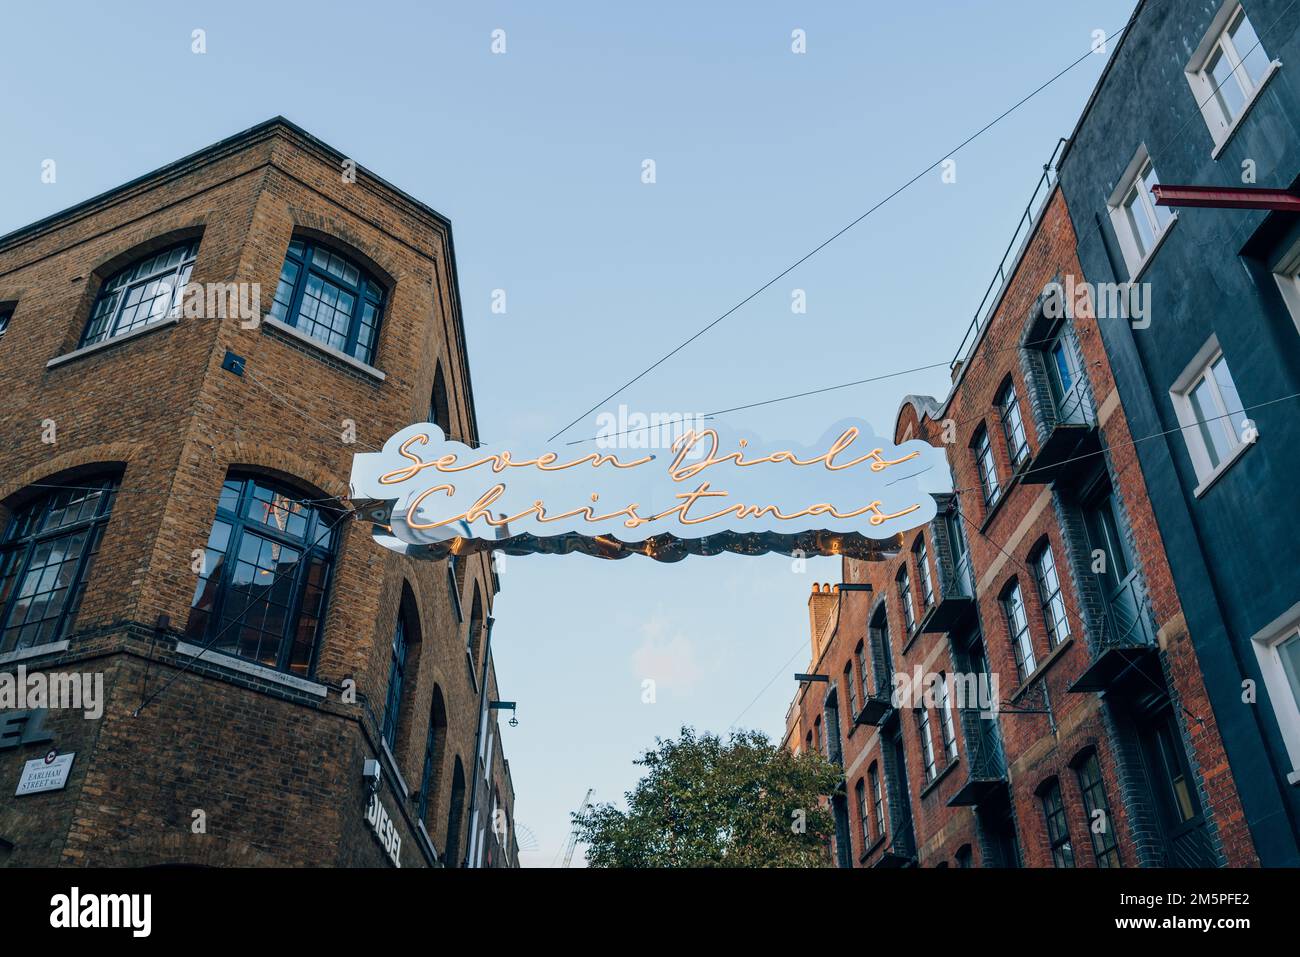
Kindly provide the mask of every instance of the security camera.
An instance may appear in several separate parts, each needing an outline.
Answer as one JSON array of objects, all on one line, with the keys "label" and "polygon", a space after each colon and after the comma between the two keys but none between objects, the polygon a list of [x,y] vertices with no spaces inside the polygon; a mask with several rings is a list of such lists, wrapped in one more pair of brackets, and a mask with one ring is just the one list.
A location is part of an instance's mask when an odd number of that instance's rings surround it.
[{"label": "security camera", "polygon": [[373,759],[366,759],[364,763],[363,772],[363,779],[369,782],[372,790],[377,790],[380,784],[381,778],[381,772],[379,760]]}]

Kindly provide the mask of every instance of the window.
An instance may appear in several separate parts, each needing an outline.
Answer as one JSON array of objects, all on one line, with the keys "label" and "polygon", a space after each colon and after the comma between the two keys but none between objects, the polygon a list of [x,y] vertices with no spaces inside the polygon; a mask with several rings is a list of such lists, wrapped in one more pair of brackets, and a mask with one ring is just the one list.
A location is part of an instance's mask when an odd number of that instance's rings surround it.
[{"label": "window", "polygon": [[180,314],[183,288],[189,280],[198,250],[198,241],[193,239],[137,261],[109,277],[102,285],[92,308],[90,318],[79,345],[85,347],[128,333],[145,326]]},{"label": "window", "polygon": [[938,677],[937,687],[938,705],[940,716],[940,723],[944,753],[949,761],[956,759],[957,755],[957,748],[954,718],[950,693],[948,687],[948,675],[941,673]]},{"label": "window", "polygon": [[852,659],[844,666],[843,678],[846,697],[849,704],[850,731],[853,726],[853,722],[859,711],[857,691],[857,686],[854,680]]},{"label": "window", "polygon": [[338,513],[308,503],[280,484],[260,478],[228,477],[223,485],[186,628],[187,638],[208,643],[212,649],[301,676],[310,674],[326,605],[337,538]]},{"label": "window", "polygon": [[399,613],[392,637],[389,675],[382,730],[383,739],[391,752],[395,752],[397,744],[396,740],[400,714],[408,648],[406,637],[406,629],[403,615]]},{"label": "window", "polygon": [[1223,143],[1236,122],[1240,119],[1270,73],[1271,62],[1241,5],[1231,0],[1222,9],[1190,62],[1186,72],[1190,87],[1217,146]]},{"label": "window", "polygon": [[1131,278],[1135,280],[1174,218],[1169,208],[1156,206],[1151,189],[1160,182],[1144,146],[1131,163],[1109,203],[1110,214]]},{"label": "window", "polygon": [[1069,837],[1067,820],[1058,779],[1052,779],[1040,794],[1045,816],[1050,847],[1054,866],[1058,868],[1069,868],[1075,866],[1073,849]]},{"label": "window", "polygon": [[1083,800],[1093,850],[1098,868],[1116,868],[1121,866],[1118,844],[1114,832],[1110,810],[1096,753],[1090,752],[1077,766],[1076,771]]},{"label": "window", "polygon": [[1023,420],[1013,382],[1008,381],[997,401],[1012,470],[1018,469],[1028,456],[1029,450]]},{"label": "window", "polygon": [[861,845],[864,850],[871,844],[869,813],[869,807],[867,799],[865,781],[860,778],[855,785],[855,798],[859,817],[861,840]]},{"label": "window", "polygon": [[1253,442],[1255,431],[1249,431],[1243,405],[1227,363],[1217,344],[1217,338],[1213,336],[1176,382],[1170,392],[1200,486],[1198,492],[1246,447],[1248,434]]},{"label": "window", "polygon": [[7,330],[11,320],[13,310],[8,308],[0,308],[0,337],[3,337]]},{"label": "window", "polygon": [[923,532],[918,538],[913,548],[914,557],[917,567],[919,580],[921,587],[924,604],[927,609],[934,604],[934,593],[931,572],[928,560],[928,555],[926,541]]},{"label": "window", "polygon": [[1286,779],[1293,784],[1300,783],[1300,603],[1296,603],[1281,616],[1252,637],[1252,645],[1259,663],[1261,673],[1291,764],[1291,770]]},{"label": "window", "polygon": [[885,822],[882,784],[877,765],[873,763],[870,767],[868,775],[871,789],[874,827],[877,840],[885,834]]},{"label": "window", "polygon": [[926,782],[933,780],[936,774],[936,765],[931,724],[928,708],[922,706],[916,710],[918,732],[920,737]]},{"label": "window", "polygon": [[868,676],[866,652],[866,642],[860,642],[856,649],[856,654],[861,685],[864,706],[871,694],[868,683]]},{"label": "window", "polygon": [[1019,676],[1022,681],[1034,671],[1036,664],[1022,593],[1018,581],[1013,581],[1003,595],[1002,602]]},{"label": "window", "polygon": [[50,490],[12,512],[0,543],[0,652],[11,652],[57,641],[67,634],[73,624],[112,506],[117,486],[116,479],[85,480]]},{"label": "window", "polygon": [[973,449],[976,459],[985,506],[991,507],[997,502],[1001,494],[1001,488],[998,481],[996,467],[987,429],[981,425],[974,439]]},{"label": "window", "polygon": [[1052,396],[1056,423],[1078,424],[1086,422],[1091,409],[1087,405],[1086,382],[1073,329],[1068,323],[1063,323],[1048,341],[1044,351],[1048,386]]},{"label": "window", "polygon": [[[1283,298],[1298,332],[1300,332],[1300,242],[1296,242],[1281,258],[1273,269],[1274,278],[1280,288]],[[0,326],[4,320],[0,317]]]},{"label": "window", "polygon": [[822,742],[821,715],[814,719],[813,740],[814,747],[825,754],[823,750]]},{"label": "window", "polygon": [[1049,645],[1054,647],[1070,636],[1070,629],[1063,595],[1050,543],[1044,543],[1032,561],[1033,568],[1045,622]]},{"label": "window", "polygon": [[445,379],[441,363],[436,368],[428,416],[428,420],[439,427],[442,431],[445,438],[450,438],[451,428],[451,420],[448,395]]},{"label": "window", "polygon": [[903,613],[906,631],[910,634],[913,630],[915,625],[915,611],[910,584],[910,580],[906,564],[904,563],[897,574],[896,581]]},{"label": "window", "polygon": [[955,856],[955,860],[957,868],[967,869],[973,867],[973,852],[970,845],[964,845],[957,850]]},{"label": "window", "polygon": [[435,685],[426,735],[423,766],[419,791],[418,819],[424,822],[427,831],[432,836],[434,825],[432,820],[433,800],[437,790],[443,743],[445,739],[446,719],[445,705],[440,687]]},{"label": "window", "polygon": [[383,288],[359,266],[338,253],[309,241],[297,240],[290,243],[270,313],[271,317],[293,327],[330,347],[367,364],[372,363],[384,300]]},{"label": "window", "polygon": [[474,584],[473,598],[467,640],[467,647],[471,664],[476,667],[480,662],[479,653],[485,628],[484,613],[479,586],[476,580]]}]

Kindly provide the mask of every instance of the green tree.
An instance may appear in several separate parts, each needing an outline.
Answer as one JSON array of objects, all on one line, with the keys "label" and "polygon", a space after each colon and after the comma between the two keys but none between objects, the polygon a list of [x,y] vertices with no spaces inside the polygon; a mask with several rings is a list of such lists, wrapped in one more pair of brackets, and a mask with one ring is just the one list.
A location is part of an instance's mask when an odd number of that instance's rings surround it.
[{"label": "green tree", "polygon": [[656,739],[656,745],[635,762],[648,770],[633,790],[626,794],[626,812],[610,804],[597,805],[581,816],[573,815],[591,867],[828,867],[828,841],[834,825],[820,798],[836,788],[842,773],[818,752],[794,753],[772,744],[764,734],[752,730],[733,732],[725,742],[718,736],[683,727],[678,740]]}]

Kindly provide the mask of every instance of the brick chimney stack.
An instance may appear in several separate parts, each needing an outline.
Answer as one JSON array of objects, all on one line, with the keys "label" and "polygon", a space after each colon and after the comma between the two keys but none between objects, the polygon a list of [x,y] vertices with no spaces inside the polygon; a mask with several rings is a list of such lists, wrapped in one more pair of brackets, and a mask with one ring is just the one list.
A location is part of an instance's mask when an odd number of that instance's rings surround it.
[{"label": "brick chimney stack", "polygon": [[823,629],[830,618],[838,601],[838,585],[833,587],[829,584],[814,582],[809,601],[812,659],[814,665],[820,654]]}]

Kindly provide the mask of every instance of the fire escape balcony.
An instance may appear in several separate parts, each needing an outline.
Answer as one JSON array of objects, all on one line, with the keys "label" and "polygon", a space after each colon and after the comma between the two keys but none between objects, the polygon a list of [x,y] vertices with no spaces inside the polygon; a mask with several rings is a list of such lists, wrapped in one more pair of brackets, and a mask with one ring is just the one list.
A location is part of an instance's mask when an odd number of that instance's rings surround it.
[{"label": "fire escape balcony", "polygon": [[862,706],[854,719],[855,725],[861,725],[877,727],[884,723],[892,709],[891,690],[878,688],[865,698]]},{"label": "fire escape balcony", "polygon": [[1149,600],[1140,572],[1135,568],[1108,599],[1105,612],[1090,641],[1092,663],[1067,690],[1073,693],[1091,693],[1105,691],[1127,673],[1142,665],[1158,651],[1151,619]]},{"label": "fire escape balcony", "polygon": [[1023,466],[1020,479],[1023,484],[1051,484],[1080,457],[1096,452],[1101,448],[1095,408],[1088,380],[1082,374],[1065,395],[1052,403],[1050,410],[1051,419],[1047,433],[1039,444],[1037,454]]},{"label": "fire escape balcony", "polygon": [[1005,793],[1008,787],[1006,765],[996,720],[993,716],[981,717],[978,711],[962,710],[962,725],[965,733],[968,774],[966,782],[946,803],[950,807],[982,805],[999,793]]},{"label": "fire escape balcony", "polygon": [[915,839],[910,819],[897,826],[891,835],[889,843],[872,867],[885,869],[906,867],[915,863],[917,856]]},{"label": "fire escape balcony", "polygon": [[[964,552],[956,561],[939,560],[938,565],[938,588],[934,601],[920,620],[920,631],[927,633],[942,633],[956,630],[974,615],[975,607],[974,579],[969,552]],[[941,525],[936,524],[936,536]]]}]

